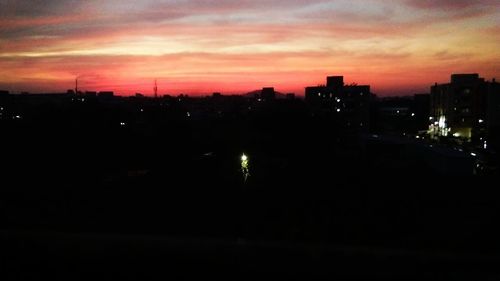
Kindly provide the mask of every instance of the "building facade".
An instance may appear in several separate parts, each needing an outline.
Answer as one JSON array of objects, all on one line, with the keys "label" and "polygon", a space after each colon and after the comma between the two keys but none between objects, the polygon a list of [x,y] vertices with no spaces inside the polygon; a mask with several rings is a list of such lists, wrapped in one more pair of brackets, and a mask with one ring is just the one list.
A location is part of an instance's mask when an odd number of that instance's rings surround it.
[{"label": "building facade", "polygon": [[450,83],[442,84],[436,84],[431,87],[431,92],[430,131],[433,136],[452,136],[475,142],[486,141],[487,137],[493,133],[492,130],[496,123],[495,118],[498,113],[498,95],[500,95],[498,84],[494,81],[486,81],[477,74],[452,74]]}]

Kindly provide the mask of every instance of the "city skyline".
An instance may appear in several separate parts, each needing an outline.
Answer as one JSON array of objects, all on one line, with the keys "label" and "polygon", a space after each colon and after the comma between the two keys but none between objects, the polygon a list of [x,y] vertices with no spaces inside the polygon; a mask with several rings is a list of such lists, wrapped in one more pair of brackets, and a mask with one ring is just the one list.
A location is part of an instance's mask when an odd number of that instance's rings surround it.
[{"label": "city skyline", "polygon": [[324,83],[323,78],[328,75],[343,74],[348,78],[345,83],[371,84],[373,92],[381,96],[406,95],[428,91],[431,84],[446,82],[450,73],[479,73],[488,80],[500,76],[499,3],[495,1],[416,1],[412,0],[389,3],[380,0],[362,1],[200,1],[138,1],[125,3],[117,1],[96,2],[92,1],[6,1],[0,3],[0,90],[42,92],[59,91],[74,88],[74,79],[79,78],[79,89],[93,91],[110,90],[127,96],[139,92],[152,96],[154,80],[157,79],[159,93],[209,94],[214,91],[235,94],[243,93],[267,86],[273,86],[281,92],[294,92],[302,96],[305,86]]}]

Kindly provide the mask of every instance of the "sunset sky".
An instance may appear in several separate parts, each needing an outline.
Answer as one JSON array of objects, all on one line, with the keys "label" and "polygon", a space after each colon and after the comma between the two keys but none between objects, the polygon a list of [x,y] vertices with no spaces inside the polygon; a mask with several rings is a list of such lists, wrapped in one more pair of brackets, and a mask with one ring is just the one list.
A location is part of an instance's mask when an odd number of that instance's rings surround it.
[{"label": "sunset sky", "polygon": [[478,73],[486,79],[500,78],[500,0],[218,0],[137,0],[133,1],[111,0],[66,1],[58,0],[0,0],[0,90],[40,92],[55,91],[61,92],[74,87],[74,78],[79,77],[80,90],[112,90],[119,94],[152,94],[154,79],[158,79],[160,94],[207,94],[217,91],[225,93],[244,93],[266,86],[274,86],[279,92],[294,92],[303,96],[305,86],[324,83],[326,75],[345,75],[345,81],[371,85],[373,92],[381,96],[427,92],[433,82],[447,82],[451,73]]}]

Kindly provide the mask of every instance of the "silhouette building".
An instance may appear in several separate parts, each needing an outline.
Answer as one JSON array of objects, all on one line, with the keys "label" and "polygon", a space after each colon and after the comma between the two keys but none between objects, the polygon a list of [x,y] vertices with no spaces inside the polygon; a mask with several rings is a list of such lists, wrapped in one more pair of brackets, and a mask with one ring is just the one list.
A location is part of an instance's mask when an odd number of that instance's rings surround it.
[{"label": "silhouette building", "polygon": [[364,131],[369,129],[370,106],[371,94],[369,85],[344,85],[343,76],[329,76],[327,79],[327,84],[318,86],[306,87],[305,92],[305,98],[307,103],[312,106],[315,111],[328,114],[330,112],[335,115],[339,127]]},{"label": "silhouette building", "polygon": [[261,98],[265,101],[267,101],[274,100],[276,95],[273,87],[264,87],[261,92]]},{"label": "silhouette building", "polygon": [[474,142],[485,141],[489,135],[494,135],[498,130],[498,117],[500,88],[494,79],[490,82],[481,77],[477,74],[452,74],[450,83],[442,84],[436,84],[431,87],[431,110],[429,119],[431,119],[430,130],[433,135],[459,137]]},{"label": "silhouette building", "polygon": [[327,84],[326,86],[333,89],[341,89],[344,85],[343,76],[328,76],[327,79]]}]

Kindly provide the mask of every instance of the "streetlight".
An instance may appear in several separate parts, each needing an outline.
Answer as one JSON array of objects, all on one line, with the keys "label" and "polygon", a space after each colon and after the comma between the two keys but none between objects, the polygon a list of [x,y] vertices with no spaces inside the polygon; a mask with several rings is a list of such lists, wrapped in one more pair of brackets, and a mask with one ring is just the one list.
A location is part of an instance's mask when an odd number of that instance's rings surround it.
[{"label": "streetlight", "polygon": [[245,181],[245,183],[249,175],[249,160],[248,156],[243,153],[241,157],[241,167],[242,173]]}]

